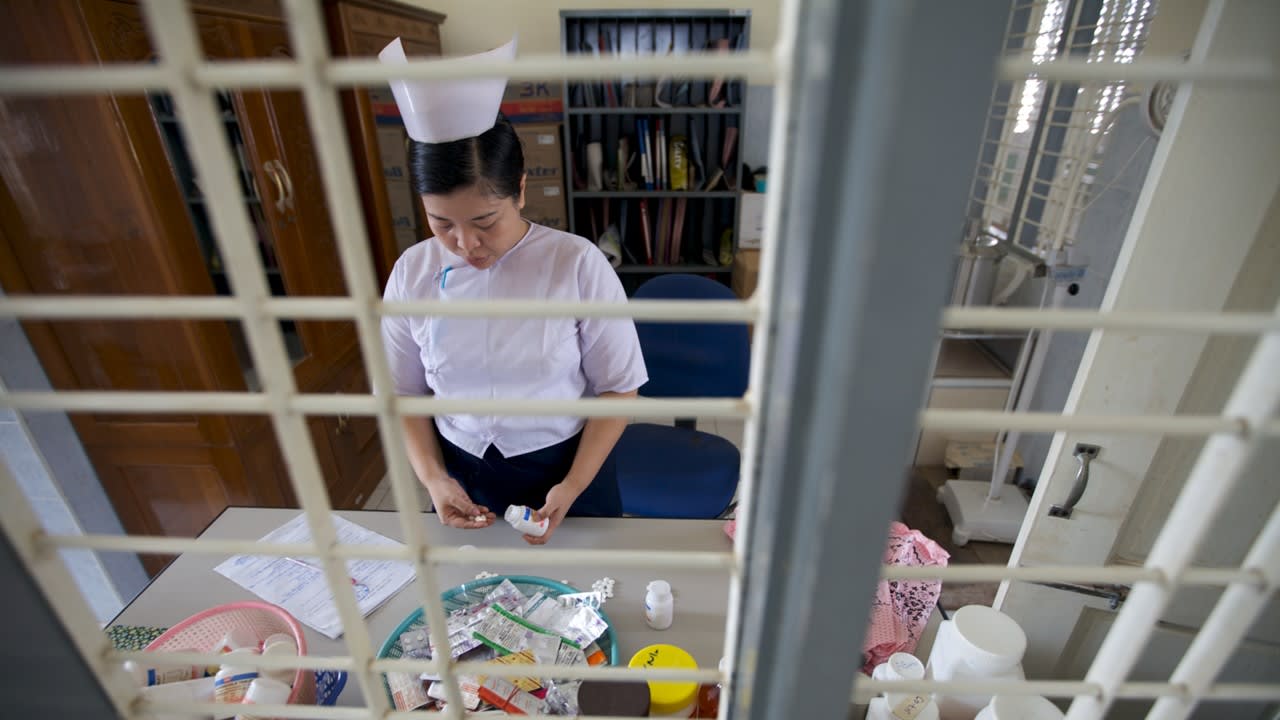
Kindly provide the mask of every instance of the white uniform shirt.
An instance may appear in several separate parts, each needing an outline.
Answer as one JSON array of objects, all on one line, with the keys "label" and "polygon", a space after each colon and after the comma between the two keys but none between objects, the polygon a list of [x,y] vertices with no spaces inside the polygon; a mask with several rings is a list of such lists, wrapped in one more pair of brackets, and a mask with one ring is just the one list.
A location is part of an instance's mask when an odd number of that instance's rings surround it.
[{"label": "white uniform shirt", "polygon": [[[517,318],[465,318],[384,316],[381,329],[396,392],[400,395],[432,394],[449,399],[506,398],[569,399],[636,390],[648,380],[634,323],[631,319]],[[396,262],[383,295],[386,301],[421,299],[539,299],[606,302],[626,302],[623,288],[602,252],[584,238],[533,223],[523,239],[488,269],[476,269],[432,239],[409,248]],[[572,437],[585,425],[583,418],[453,415],[434,418],[444,438],[480,458],[492,443],[507,458],[549,447]]]}]

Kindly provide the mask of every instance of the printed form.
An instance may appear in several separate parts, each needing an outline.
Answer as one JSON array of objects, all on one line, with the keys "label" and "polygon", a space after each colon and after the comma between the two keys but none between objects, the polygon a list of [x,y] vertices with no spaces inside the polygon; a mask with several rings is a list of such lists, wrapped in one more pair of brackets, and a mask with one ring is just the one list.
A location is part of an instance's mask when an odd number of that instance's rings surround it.
[{"label": "printed form", "polygon": [[[342,624],[318,557],[296,558],[240,555],[232,557],[216,567],[216,571],[266,601],[284,608],[300,622],[334,640],[343,633]],[[369,616],[415,578],[412,564],[405,562],[352,559],[347,561],[347,567],[362,616]],[[338,543],[397,546],[402,544],[335,515],[333,519]],[[311,543],[311,537],[304,515],[299,515],[259,540],[270,543]]]}]

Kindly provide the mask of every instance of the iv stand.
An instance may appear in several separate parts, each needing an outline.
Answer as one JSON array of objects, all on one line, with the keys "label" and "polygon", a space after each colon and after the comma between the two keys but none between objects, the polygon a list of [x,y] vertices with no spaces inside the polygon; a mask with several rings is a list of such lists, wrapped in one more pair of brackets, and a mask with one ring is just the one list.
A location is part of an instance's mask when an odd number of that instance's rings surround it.
[{"label": "iv stand", "polygon": [[[973,540],[1011,544],[1015,542],[1028,507],[1027,502],[1020,491],[1006,489],[1006,482],[1021,432],[1011,431],[997,436],[991,480],[987,483],[970,480],[949,480],[938,492],[938,499],[946,508],[953,522],[953,542],[959,547]],[[1053,335],[1053,330],[1036,330],[1030,333],[1019,359],[1006,409],[1018,412],[1029,411],[1043,369]],[[1072,264],[1067,260],[1068,248],[1053,250],[1045,263],[1047,306],[1055,309],[1064,306],[1067,297],[1076,294],[1086,269],[1084,264]]]}]

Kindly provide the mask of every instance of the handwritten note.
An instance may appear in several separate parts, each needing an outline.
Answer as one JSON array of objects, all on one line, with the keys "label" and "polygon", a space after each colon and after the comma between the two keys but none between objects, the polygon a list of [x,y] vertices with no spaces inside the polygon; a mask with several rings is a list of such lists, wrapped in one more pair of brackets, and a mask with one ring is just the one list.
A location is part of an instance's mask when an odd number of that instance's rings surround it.
[{"label": "handwritten note", "polygon": [[899,720],[913,720],[921,714],[926,706],[930,704],[930,700],[926,696],[920,695],[910,695],[895,706],[892,710],[892,715]]},{"label": "handwritten note", "polygon": [[[301,622],[333,640],[343,633],[342,623],[319,560],[314,557],[287,558],[268,556],[239,555],[231,558],[216,567],[216,571],[266,601],[281,606]],[[347,567],[362,616],[369,616],[414,579],[413,565],[403,562],[352,559],[347,561]],[[335,515],[332,518],[339,543],[399,546],[398,542]],[[299,515],[259,540],[265,543],[309,543],[312,537],[304,515]]]}]

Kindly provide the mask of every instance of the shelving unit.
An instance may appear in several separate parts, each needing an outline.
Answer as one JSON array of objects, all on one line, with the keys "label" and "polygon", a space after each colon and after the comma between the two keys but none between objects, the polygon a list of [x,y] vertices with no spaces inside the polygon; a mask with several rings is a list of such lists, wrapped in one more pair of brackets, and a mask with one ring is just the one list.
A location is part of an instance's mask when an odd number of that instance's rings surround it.
[{"label": "shelving unit", "polygon": [[[737,243],[746,88],[740,78],[662,78],[655,81],[623,77],[607,82],[565,82],[565,147],[566,193],[570,231],[596,241],[609,225],[617,228],[623,247],[623,263],[616,268],[629,294],[651,275],[682,272],[705,274],[728,284]],[[565,54],[634,55],[746,50],[750,28],[749,10],[640,10],[634,11],[562,11],[562,49]],[[597,186],[587,165],[587,148],[590,143],[601,143],[602,170]],[[688,152],[684,166],[687,182],[671,166],[677,138]],[[650,187],[642,169],[645,154],[651,159]],[[648,213],[649,241],[647,249],[641,212]],[[628,145],[629,162],[618,159],[622,141]],[[665,155],[649,146],[666,147]]]}]

